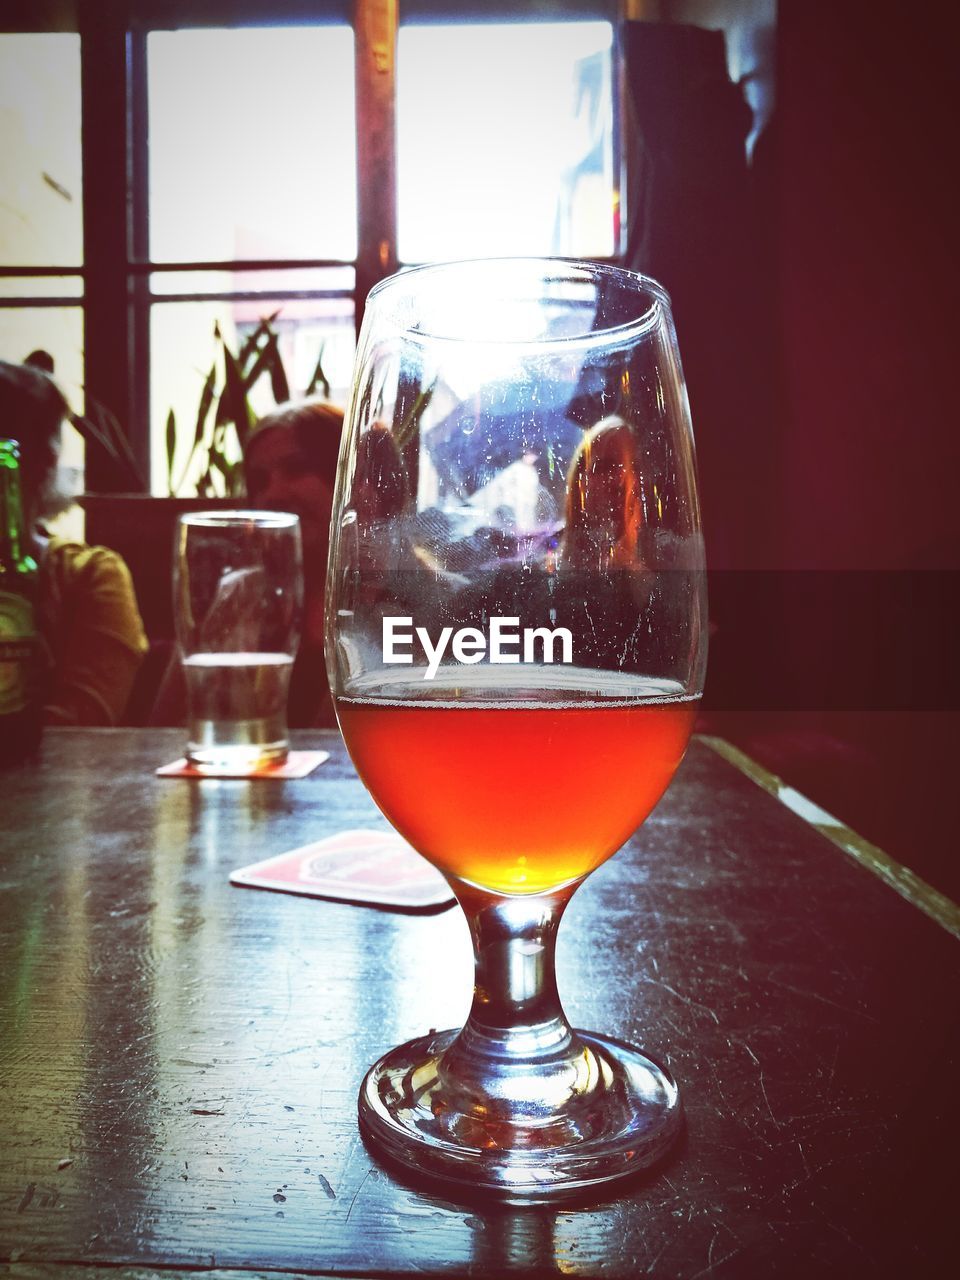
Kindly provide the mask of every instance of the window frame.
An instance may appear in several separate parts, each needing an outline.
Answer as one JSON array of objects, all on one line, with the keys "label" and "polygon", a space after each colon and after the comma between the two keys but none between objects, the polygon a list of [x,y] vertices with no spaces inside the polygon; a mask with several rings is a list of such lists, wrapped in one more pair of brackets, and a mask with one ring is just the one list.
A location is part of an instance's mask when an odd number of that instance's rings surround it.
[{"label": "window frame", "polygon": [[[400,22],[476,21],[599,18],[613,23],[614,256],[596,261],[620,262],[623,248],[622,61],[619,44],[619,20],[626,0],[496,0],[458,5],[450,0],[404,0],[402,16],[399,0],[123,0],[105,7],[95,0],[76,0],[75,21],[64,22],[60,5],[49,6],[53,16],[45,22],[45,6],[27,3],[19,22],[15,10],[2,24],[3,31],[75,29],[80,35],[83,193],[83,263],[73,267],[0,267],[0,278],[80,278],[81,296],[13,296],[0,299],[2,307],[80,306],[83,314],[85,389],[126,425],[133,454],[150,486],[150,331],[152,307],[176,300],[232,301],[249,295],[249,290],[167,294],[152,292],[151,275],[207,270],[247,272],[346,267],[354,270],[354,289],[297,289],[298,298],[352,298],[357,333],[369,289],[397,269],[396,47]],[[147,36],[150,31],[193,27],[312,26],[345,22],[354,26],[357,148],[357,257],[351,260],[317,258],[152,262],[148,252]],[[87,492],[108,492],[112,481],[90,453],[85,480]]]}]

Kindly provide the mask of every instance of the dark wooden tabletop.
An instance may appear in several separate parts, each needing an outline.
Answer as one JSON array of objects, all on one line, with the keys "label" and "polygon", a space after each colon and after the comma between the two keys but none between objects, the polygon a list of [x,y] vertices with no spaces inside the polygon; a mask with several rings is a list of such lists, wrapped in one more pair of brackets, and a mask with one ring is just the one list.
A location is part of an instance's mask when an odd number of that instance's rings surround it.
[{"label": "dark wooden tabletop", "polygon": [[36,1279],[184,1276],[485,1276],[736,1277],[954,1274],[959,951],[945,903],[921,911],[703,741],[695,741],[675,783],[639,834],[578,891],[560,932],[560,988],[573,1023],[640,1043],[671,1066],[686,1100],[687,1133],[663,1167],[602,1201],[552,1210],[455,1205],[426,1189],[400,1185],[360,1144],[354,1104],[363,1070],[387,1047],[429,1028],[458,1025],[467,1011],[472,965],[460,910],[418,916],[229,886],[230,870],[350,826],[382,823],[333,734],[298,735],[298,745],[327,745],[333,758],[307,779],[285,782],[157,780],[152,769],[180,753],[178,731],[49,731],[39,763],[0,774],[0,1260],[0,1273]]}]

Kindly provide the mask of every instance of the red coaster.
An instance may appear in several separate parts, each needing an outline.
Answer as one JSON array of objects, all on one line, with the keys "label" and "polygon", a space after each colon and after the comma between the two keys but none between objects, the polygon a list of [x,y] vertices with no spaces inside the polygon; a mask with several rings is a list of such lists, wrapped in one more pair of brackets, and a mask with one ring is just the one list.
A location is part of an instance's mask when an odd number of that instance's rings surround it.
[{"label": "red coaster", "polygon": [[441,874],[394,831],[354,829],[346,831],[235,871],[228,877],[233,885],[412,910],[450,906],[455,900],[448,884]]},{"label": "red coaster", "polygon": [[203,779],[288,779],[305,777],[330,757],[328,751],[290,751],[285,761],[281,764],[255,770],[208,773],[197,769],[187,763],[185,757],[156,769],[156,775],[160,777]]}]

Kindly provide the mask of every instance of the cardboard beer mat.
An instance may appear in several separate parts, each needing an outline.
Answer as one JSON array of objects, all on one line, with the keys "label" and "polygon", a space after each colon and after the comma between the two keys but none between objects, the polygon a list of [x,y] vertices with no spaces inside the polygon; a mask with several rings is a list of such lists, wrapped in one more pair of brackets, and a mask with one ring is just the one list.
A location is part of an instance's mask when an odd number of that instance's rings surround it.
[{"label": "cardboard beer mat", "polygon": [[156,770],[156,776],[163,777],[205,779],[292,779],[305,777],[330,757],[328,751],[290,751],[282,764],[256,769],[208,772],[200,770],[188,764],[186,758],[181,758]]},{"label": "cardboard beer mat", "polygon": [[448,884],[440,873],[395,832],[388,830],[351,829],[230,873],[230,882],[235,885],[407,910],[437,909],[451,905],[455,900]]}]

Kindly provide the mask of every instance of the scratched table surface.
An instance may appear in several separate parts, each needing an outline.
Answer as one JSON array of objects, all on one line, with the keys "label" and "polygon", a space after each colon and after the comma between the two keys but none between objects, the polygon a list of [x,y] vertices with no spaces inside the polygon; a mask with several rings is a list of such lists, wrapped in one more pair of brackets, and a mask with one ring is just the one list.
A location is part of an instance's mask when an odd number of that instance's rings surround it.
[{"label": "scratched table surface", "polygon": [[686,1134],[662,1167],[595,1201],[545,1210],[454,1203],[429,1188],[400,1184],[361,1144],[354,1105],[364,1067],[399,1040],[464,1019],[472,974],[468,938],[460,910],[418,916],[229,886],[230,870],[350,826],[383,823],[333,734],[297,734],[297,746],[328,746],[333,757],[309,778],[284,782],[157,780],[152,769],[180,754],[178,731],[66,730],[48,732],[39,763],[3,775],[0,868],[0,1273],[30,1278],[183,1277],[523,1275],[708,1277],[947,1275],[956,1245],[957,943],[948,931],[849,857],[703,741],[695,741],[673,786],[640,832],[577,892],[560,932],[560,987],[573,1022],[643,1044],[672,1067],[686,1099]]}]

